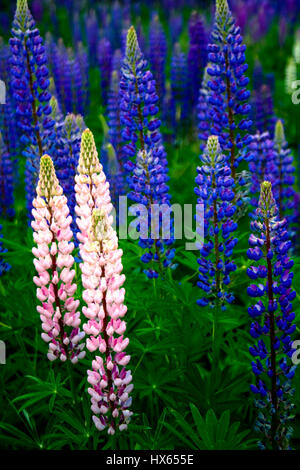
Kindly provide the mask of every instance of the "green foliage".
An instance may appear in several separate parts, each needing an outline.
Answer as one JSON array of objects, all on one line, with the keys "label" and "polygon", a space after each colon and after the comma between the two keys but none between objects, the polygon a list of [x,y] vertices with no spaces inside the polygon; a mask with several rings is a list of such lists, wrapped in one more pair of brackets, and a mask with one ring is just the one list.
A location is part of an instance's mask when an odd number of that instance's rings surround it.
[{"label": "green foliage", "polygon": [[193,425],[191,426],[190,421],[186,421],[177,411],[171,409],[171,414],[174,416],[178,429],[167,423],[165,425],[181,442],[195,450],[244,450],[253,448],[255,444],[255,439],[248,439],[249,431],[239,431],[240,426],[239,422],[230,423],[230,410],[224,411],[219,420],[212,409],[208,410],[204,419],[195,405],[190,404],[190,411],[192,415]]},{"label": "green foliage", "polygon": [[[246,256],[249,222],[247,216],[239,221],[238,237],[239,241],[234,254],[238,270],[232,274],[232,286],[236,299],[235,303],[216,315],[208,308],[197,307],[196,301],[200,294],[197,285],[197,252],[186,251],[183,242],[176,242],[176,262],[178,266],[167,279],[152,281],[145,279],[140,261],[141,249],[134,241],[119,240],[124,255],[122,260],[126,277],[127,332],[130,340],[128,352],[131,356],[134,389],[132,395],[134,416],[127,432],[111,437],[98,431],[92,423],[86,371],[90,366],[90,355],[72,368],[71,375],[65,363],[49,363],[46,357],[46,346],[40,337],[41,329],[33,281],[32,233],[26,218],[24,186],[24,159],[19,157],[20,184],[16,189],[16,216],[14,221],[0,220],[3,227],[3,244],[9,251],[3,256],[12,266],[12,270],[0,279],[0,338],[7,346],[7,365],[0,365],[0,435],[1,449],[132,449],[254,449],[258,438],[253,430],[254,417],[253,398],[248,389],[253,379],[248,349],[251,342],[249,327],[246,268],[251,264]],[[250,78],[256,56],[260,59],[266,73],[275,72],[275,113],[285,120],[286,137],[295,151],[298,142],[296,106],[292,105],[290,97],[284,94],[284,71],[287,58],[291,55],[293,38],[288,37],[282,49],[278,49],[278,21],[258,43],[252,43],[250,38],[245,37]],[[169,165],[170,187],[173,203],[195,203],[194,182],[198,163],[199,145],[195,129],[185,136],[180,128],[173,144],[169,144],[170,130],[163,126]],[[86,124],[93,132],[101,160],[101,148],[108,130],[105,120],[106,111],[101,103],[99,87],[99,69],[89,68],[91,103],[90,114],[84,117]],[[300,368],[294,379],[296,391],[293,447],[300,450]],[[58,31],[67,46],[71,46],[71,31],[64,26],[69,20],[67,10],[57,3]],[[298,293],[294,303],[298,338],[300,331],[300,257],[295,262],[293,286]],[[191,12],[186,5],[182,10],[185,25],[179,41],[184,51],[188,51],[188,35],[187,22]],[[146,31],[150,20],[150,10],[142,2],[141,16]],[[46,9],[40,26],[43,34],[53,26]],[[166,12],[158,5],[159,16],[166,21]],[[80,280],[80,267],[76,264],[76,282]],[[168,56],[167,73],[167,85],[170,81]],[[71,380],[76,395],[71,394]]]}]

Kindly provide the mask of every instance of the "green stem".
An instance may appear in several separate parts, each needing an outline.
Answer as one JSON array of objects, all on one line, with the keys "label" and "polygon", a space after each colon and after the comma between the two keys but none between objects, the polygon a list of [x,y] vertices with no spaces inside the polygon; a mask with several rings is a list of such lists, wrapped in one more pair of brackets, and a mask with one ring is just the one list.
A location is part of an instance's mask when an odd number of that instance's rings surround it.
[{"label": "green stem", "polygon": [[[142,111],[141,105],[139,102],[137,106],[138,114],[138,122],[140,126],[140,130],[139,133],[141,150],[144,151],[145,149],[144,131]],[[161,258],[158,246],[157,245],[157,239],[155,239],[154,247],[157,258],[158,265],[161,276],[163,275],[163,271],[162,267]],[[134,68],[133,71],[135,79],[135,90],[137,96],[139,94],[137,76]],[[145,167],[147,182],[148,185],[151,190],[150,177],[149,172],[147,167]],[[151,210],[153,206],[153,198],[152,189],[150,192],[150,207],[147,209],[151,211]],[[156,232],[156,228],[154,227],[155,232]]]},{"label": "green stem", "polygon": [[[278,449],[276,439],[275,440],[278,423],[278,406],[277,387],[276,382],[277,378],[276,355],[276,351],[274,347],[275,343],[275,322],[274,313],[273,311],[269,313],[270,325],[270,338],[271,360],[272,377],[271,378],[271,398],[272,404],[276,412],[272,414],[271,427],[271,442],[273,451]],[[272,306],[274,301],[273,287],[272,264],[270,259],[267,257],[268,281],[268,294],[269,302]],[[270,227],[268,218],[265,219],[266,231],[266,252],[268,253],[271,247]]]},{"label": "green stem", "polygon": [[212,338],[212,360],[211,365],[210,384],[209,388],[210,394],[211,405],[213,405],[213,399],[215,395],[215,391],[217,386],[217,382],[216,379],[219,366],[220,346],[221,333],[220,326],[218,323],[220,311],[219,301],[213,310]]},{"label": "green stem", "polygon": [[40,158],[43,154],[42,141],[39,129],[37,113],[34,90],[33,77],[33,73],[31,68],[30,61],[29,51],[27,45],[26,39],[24,39],[24,46],[26,53],[26,60],[27,70],[29,78],[29,85],[31,96],[32,102],[31,100],[32,114],[33,121],[39,152],[39,153]]},{"label": "green stem", "polygon": [[232,127],[234,123],[234,117],[232,108],[230,104],[232,98],[231,91],[231,86],[229,76],[228,78],[227,73],[229,69],[229,61],[228,52],[226,52],[225,55],[226,78],[226,85],[227,105],[229,125],[229,135],[231,144],[230,159],[230,163],[232,175],[233,179],[236,184],[236,169],[234,165],[235,163],[235,149],[236,145],[235,141],[234,132]]},{"label": "green stem", "polygon": [[74,380],[73,369],[72,371],[71,361],[67,359],[67,364],[69,381],[72,395],[72,403],[75,407],[77,404],[77,398],[75,385]]}]

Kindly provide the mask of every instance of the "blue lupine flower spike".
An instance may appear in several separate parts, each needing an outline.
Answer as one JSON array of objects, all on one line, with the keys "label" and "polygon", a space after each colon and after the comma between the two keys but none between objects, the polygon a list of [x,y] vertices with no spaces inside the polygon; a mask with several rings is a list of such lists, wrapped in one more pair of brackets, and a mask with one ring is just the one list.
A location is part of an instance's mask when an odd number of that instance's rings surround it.
[{"label": "blue lupine flower spike", "polygon": [[293,163],[293,157],[286,141],[285,137],[284,128],[281,120],[277,120],[275,128],[274,144],[276,152],[275,164],[273,168],[273,172],[275,177],[274,188],[274,196],[278,206],[280,218],[286,217],[289,223],[290,227],[293,225],[294,205],[294,199],[295,191],[293,187],[295,180],[294,174],[295,170]]},{"label": "blue lupine flower spike", "polygon": [[252,368],[256,378],[255,383],[251,385],[251,390],[256,395],[255,405],[258,409],[255,430],[259,432],[261,436],[259,448],[277,450],[290,448],[289,442],[292,432],[291,422],[293,405],[291,399],[293,391],[291,382],[295,372],[296,366],[290,361],[294,353],[292,335],[296,328],[292,302],[296,298],[296,293],[292,288],[293,272],[292,274],[293,261],[289,256],[289,251],[292,246],[287,229],[287,219],[280,220],[276,203],[272,193],[272,184],[265,180],[261,185],[260,197],[255,220],[251,222],[251,229],[252,233],[249,239],[250,247],[247,252],[248,258],[254,262],[247,270],[247,274],[253,282],[247,289],[248,295],[255,300],[255,304],[247,308],[252,321],[250,332],[256,343],[248,349],[253,357]]},{"label": "blue lupine flower spike", "polygon": [[247,132],[252,127],[252,122],[248,117],[251,108],[248,102],[251,93],[246,89],[249,79],[244,75],[248,67],[245,61],[245,53],[246,47],[243,43],[243,39],[240,33],[240,28],[236,25],[228,6],[227,0],[216,0],[216,11],[214,28],[212,34],[212,41],[208,46],[208,60],[212,65],[206,69],[211,78],[207,84],[209,89],[208,104],[208,114],[207,118],[210,125],[210,134],[218,135],[222,150],[226,156],[231,168],[232,175],[236,185],[238,181],[237,169],[239,162],[247,158],[248,151],[247,147],[251,139]]},{"label": "blue lupine flower spike", "polygon": [[[198,174],[195,180],[197,186],[194,191],[198,197],[197,204],[204,204],[204,243],[200,250],[200,256],[198,260],[199,268],[199,280],[197,285],[203,292],[203,296],[196,302],[201,306],[205,306],[226,308],[226,303],[232,303],[234,299],[233,293],[229,292],[227,287],[230,283],[230,273],[236,270],[236,266],[231,259],[233,250],[238,240],[232,236],[238,225],[232,220],[236,210],[234,202],[233,180],[230,168],[222,151],[217,136],[209,136],[206,148],[200,157],[202,164],[197,170]],[[201,221],[197,219],[198,228]]]},{"label": "blue lupine flower spike", "polygon": [[11,56],[10,60],[12,80],[13,95],[16,102],[16,112],[18,125],[22,134],[21,140],[26,149],[22,153],[27,157],[25,174],[27,205],[29,218],[31,217],[32,201],[34,197],[38,174],[40,157],[49,150],[53,141],[55,134],[53,130],[54,121],[51,117],[51,107],[49,103],[51,96],[48,90],[49,84],[47,62],[43,41],[28,8],[27,0],[17,0],[17,6],[12,29],[13,36],[10,40]]},{"label": "blue lupine flower spike", "polygon": [[141,259],[145,264],[152,263],[152,267],[144,271],[149,278],[157,278],[160,272],[163,276],[166,267],[173,267],[172,261],[176,250],[169,247],[173,244],[173,222],[169,219],[168,227],[162,227],[164,218],[159,216],[154,235],[149,233],[153,222],[151,209],[155,203],[168,212],[170,204],[169,188],[166,183],[168,180],[166,155],[159,130],[161,123],[156,116],[158,112],[156,88],[152,74],[147,68],[147,64],[140,50],[135,29],[131,26],[127,35],[126,52],[122,68],[122,75],[120,85],[121,107],[122,139],[127,142],[123,147],[122,157],[124,169],[129,172],[128,181],[130,192],[128,196],[133,201],[143,205],[147,208],[148,216],[148,234],[142,234],[141,226],[139,244],[145,251]]},{"label": "blue lupine flower spike", "polygon": [[189,98],[191,109],[197,103],[198,94],[207,60],[207,43],[208,41],[207,36],[202,19],[198,12],[193,11],[189,21],[189,48],[187,60],[187,66],[189,90]]},{"label": "blue lupine flower spike", "polygon": [[180,128],[184,127],[188,113],[188,100],[189,94],[187,70],[187,62],[185,54],[180,50],[180,45],[176,42],[174,49],[171,64],[171,68],[170,72],[171,78],[171,121],[173,129],[177,132],[179,132]]},{"label": "blue lupine flower spike", "polygon": [[259,133],[259,132],[253,136],[253,140],[249,146],[251,153],[251,159],[249,163],[249,170],[251,178],[250,187],[250,202],[255,210],[258,206],[259,197],[260,195],[261,183],[266,180],[270,181],[273,185],[275,181],[275,174],[273,169],[275,164],[276,153],[274,147],[274,143],[268,132]]},{"label": "blue lupine flower spike", "polygon": [[159,17],[155,14],[152,19],[149,29],[149,58],[151,69],[153,73],[155,79],[157,94],[159,98],[160,102],[162,102],[164,97],[165,91],[165,68],[167,52],[167,42],[165,34],[161,25],[159,21]]}]

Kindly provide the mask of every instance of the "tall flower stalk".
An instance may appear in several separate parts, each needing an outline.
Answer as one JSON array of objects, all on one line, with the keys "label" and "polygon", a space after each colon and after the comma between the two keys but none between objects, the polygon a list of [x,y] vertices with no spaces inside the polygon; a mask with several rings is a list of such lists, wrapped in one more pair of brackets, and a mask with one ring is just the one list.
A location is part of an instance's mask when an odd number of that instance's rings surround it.
[{"label": "tall flower stalk", "polygon": [[293,405],[290,398],[293,393],[291,383],[296,367],[291,362],[291,357],[294,353],[291,336],[297,327],[293,323],[296,315],[293,311],[292,302],[296,295],[292,288],[293,274],[291,270],[293,262],[288,253],[291,247],[286,219],[280,220],[277,207],[272,192],[272,186],[270,182],[264,181],[261,186],[261,192],[255,220],[251,222],[252,233],[249,239],[249,248],[247,254],[254,265],[248,268],[247,273],[251,280],[257,281],[248,287],[247,292],[250,297],[257,299],[255,304],[248,308],[248,312],[253,321],[251,325],[250,333],[257,343],[249,349],[250,353],[254,358],[252,368],[256,378],[256,383],[251,385],[251,390],[256,395],[255,406],[259,409],[255,428],[262,436],[259,446],[263,449],[270,449],[277,450],[290,448],[289,440],[292,433],[291,422]]},{"label": "tall flower stalk", "polygon": [[[124,168],[129,172],[128,181],[130,190],[129,197],[133,201],[146,207],[148,216],[146,234],[141,232],[139,244],[145,251],[141,259],[152,266],[144,271],[149,278],[156,278],[159,274],[163,275],[165,267],[172,266],[171,262],[176,252],[168,247],[173,243],[173,233],[172,220],[169,221],[169,227],[165,227],[168,236],[163,238],[162,224],[152,217],[152,210],[154,203],[162,209],[162,204],[168,210],[170,203],[169,189],[167,185],[168,178],[166,153],[162,141],[162,137],[159,130],[161,123],[157,116],[158,110],[156,88],[151,72],[147,69],[147,65],[140,50],[135,30],[132,26],[128,31],[125,58],[123,63],[120,87],[121,99],[121,120],[123,127],[122,137],[127,142],[123,147]],[[152,226],[154,226],[154,237],[150,232]],[[135,161],[130,160],[135,156]]]},{"label": "tall flower stalk", "polygon": [[107,175],[109,179],[111,196],[115,207],[118,207],[118,196],[124,194],[126,191],[126,172],[124,172],[122,157],[122,143],[120,109],[120,95],[119,91],[120,77],[120,65],[118,62],[118,53],[115,57],[117,64],[114,64],[116,68],[112,70],[110,88],[108,94],[107,114],[108,116],[108,138],[109,142],[106,147],[107,159]]},{"label": "tall flower stalk", "polygon": [[236,209],[234,204],[233,179],[225,156],[222,152],[217,136],[209,136],[206,148],[200,157],[202,164],[197,170],[198,174],[195,180],[196,184],[195,192],[197,196],[197,204],[204,204],[204,241],[198,261],[199,267],[199,275],[198,286],[203,292],[203,296],[196,302],[202,307],[209,306],[213,308],[219,307],[226,308],[226,303],[232,303],[234,297],[232,293],[227,290],[230,282],[230,273],[236,270],[236,266],[230,258],[237,241],[233,234],[237,227],[233,219]]},{"label": "tall flower stalk", "polygon": [[196,104],[198,97],[199,90],[207,60],[207,34],[201,17],[197,11],[193,11],[189,21],[189,50],[187,60],[188,83],[189,89],[189,96],[191,108]]},{"label": "tall flower stalk", "polygon": [[200,141],[200,148],[202,152],[206,148],[207,140],[210,134],[210,123],[208,119],[208,113],[209,105],[208,101],[209,91],[208,85],[207,85],[209,78],[207,71],[207,69],[210,65],[209,63],[204,72],[203,78],[199,92],[198,100],[196,109],[197,113],[198,137]]},{"label": "tall flower stalk", "polygon": [[188,99],[187,64],[186,55],[181,50],[180,46],[177,42],[174,47],[171,64],[171,68],[170,72],[171,78],[171,121],[173,129],[177,132],[183,127],[188,114]]},{"label": "tall flower stalk", "polygon": [[154,14],[150,24],[149,31],[149,59],[155,80],[157,95],[161,103],[162,102],[165,94],[165,70],[167,51],[167,42],[165,34],[161,25],[157,14]]},{"label": "tall flower stalk", "polygon": [[248,67],[245,61],[245,53],[246,47],[243,43],[243,39],[240,33],[240,28],[236,25],[228,6],[227,0],[216,0],[216,8],[215,23],[212,35],[213,42],[208,45],[208,60],[213,64],[206,69],[211,78],[207,84],[209,89],[208,104],[208,120],[210,124],[210,133],[219,137],[219,142],[231,168],[232,176],[236,185],[238,181],[237,168],[240,161],[247,156],[247,147],[252,138],[246,133],[252,125],[252,121],[248,117],[251,108],[248,102],[251,93],[246,89],[249,79],[244,75]]},{"label": "tall flower stalk", "polygon": [[16,102],[16,109],[17,121],[22,134],[22,142],[26,148],[23,153],[27,157],[26,166],[26,192],[28,212],[31,213],[31,206],[37,181],[39,168],[39,160],[44,153],[49,150],[50,143],[54,136],[53,130],[54,122],[51,116],[51,107],[49,103],[51,96],[48,90],[49,84],[47,62],[43,41],[28,8],[27,0],[17,0],[17,6],[12,29],[13,36],[10,40],[11,56],[10,60],[11,68],[13,95]]},{"label": "tall flower stalk", "polygon": [[[58,109],[55,127],[56,134],[55,145],[55,155],[54,164],[56,169],[56,173],[65,195],[67,197],[68,205],[72,219],[72,224],[71,226],[74,236],[78,230],[75,222],[75,200],[74,179],[79,158],[81,134],[86,127],[83,119],[81,115],[67,114],[64,120],[60,120],[60,114]],[[51,102],[55,102],[53,98]]]},{"label": "tall flower stalk", "polygon": [[268,131],[273,138],[275,123],[276,119],[274,115],[272,91],[270,85],[263,83],[259,88],[254,90],[253,95],[252,105],[253,109],[253,128],[261,133],[267,132]]},{"label": "tall flower stalk", "polygon": [[293,165],[293,157],[285,138],[284,128],[281,120],[277,120],[275,128],[274,145],[276,151],[275,164],[273,167],[273,171],[275,176],[274,189],[274,196],[278,206],[280,218],[286,217],[289,223],[292,224],[294,214],[290,211],[294,211],[294,199],[295,191],[293,187],[295,180],[294,173],[295,169]]},{"label": "tall flower stalk", "polygon": [[276,154],[273,141],[270,137],[269,132],[265,132],[261,133],[257,132],[253,137],[252,141],[249,147],[251,154],[251,158],[249,162],[249,171],[251,176],[250,191],[250,204],[256,209],[258,206],[259,197],[260,195],[261,183],[266,180],[270,181],[273,185],[275,181],[275,175],[273,171]]},{"label": "tall flower stalk", "polygon": [[102,38],[99,42],[97,47],[98,60],[100,69],[101,79],[101,85],[102,101],[103,105],[107,105],[108,92],[110,84],[112,68],[112,63],[113,53],[111,45],[107,38]]},{"label": "tall flower stalk", "polygon": [[34,240],[37,245],[32,251],[35,257],[34,262],[37,273],[33,280],[37,287],[37,297],[41,304],[37,306],[37,310],[40,315],[43,330],[42,339],[50,345],[47,356],[50,362],[58,358],[62,361],[69,361],[76,363],[85,356],[84,345],[82,340],[85,334],[79,330],[80,324],[79,300],[74,299],[77,287],[73,281],[75,274],[73,267],[74,261],[72,254],[74,249],[73,236],[70,226],[72,219],[67,204],[67,200],[57,179],[51,157],[44,155],[40,161],[40,170],[38,183],[36,191],[37,195],[33,202],[33,220],[31,224],[34,231]]},{"label": "tall flower stalk", "polygon": [[83,327],[88,336],[87,347],[89,351],[98,353],[92,363],[92,370],[88,370],[88,381],[92,386],[88,389],[91,399],[94,425],[100,430],[107,428],[108,434],[114,434],[116,429],[125,430],[132,414],[129,410],[131,399],[129,395],[133,388],[131,372],[126,367],[131,357],[124,352],[130,340],[124,337],[126,324],[123,318],[128,308],[124,304],[125,290],[122,286],[126,278],[122,273],[122,251],[118,247],[118,237],[112,226],[114,218],[110,214],[112,207],[110,199],[109,186],[98,158],[93,135],[87,128],[82,136],[80,156],[76,178],[76,202],[77,223],[80,231],[78,234],[80,254],[83,261],[81,265],[83,290],[83,299],[87,305],[82,310],[87,320]]},{"label": "tall flower stalk", "polygon": [[[17,124],[17,119],[15,109],[15,103],[13,97],[12,81],[10,74],[10,47],[3,44],[2,38],[0,38],[0,73],[1,79],[5,82],[6,86],[5,106],[0,106],[0,131],[2,135],[3,143],[6,148],[9,158],[13,167],[13,179],[17,181],[18,175],[18,164],[17,157],[19,142],[19,130]],[[7,204],[7,209],[11,211],[11,215],[13,215],[12,211],[11,204]]]}]

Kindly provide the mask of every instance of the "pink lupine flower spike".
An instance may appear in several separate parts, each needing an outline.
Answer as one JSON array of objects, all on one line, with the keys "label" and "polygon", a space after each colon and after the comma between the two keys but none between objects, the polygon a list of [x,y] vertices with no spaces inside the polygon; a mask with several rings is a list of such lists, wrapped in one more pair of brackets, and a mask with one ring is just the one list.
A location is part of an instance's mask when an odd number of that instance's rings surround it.
[{"label": "pink lupine flower spike", "polygon": [[126,367],[131,357],[124,352],[130,340],[124,337],[126,324],[123,318],[128,308],[123,304],[125,294],[125,290],[122,286],[126,278],[121,272],[123,267],[121,262],[122,250],[118,248],[118,237],[112,226],[113,218],[110,214],[112,208],[108,183],[97,155],[93,134],[87,128],[82,135],[80,158],[75,179],[77,224],[79,228],[78,238],[80,242],[80,252],[83,262],[81,266],[83,288],[83,298],[87,306],[82,308],[87,321],[83,326],[85,333],[89,336],[87,340],[87,349],[91,352],[100,352],[92,362],[92,370],[88,370],[88,381],[92,386],[87,390],[91,396],[93,419],[96,427],[100,430],[108,428],[108,434],[114,434],[117,428],[121,431],[126,429],[132,413],[129,409],[131,402],[129,395],[133,388],[131,372]]},{"label": "pink lupine flower spike", "polygon": [[59,357],[61,361],[70,360],[73,364],[85,356],[83,339],[86,334],[79,329],[81,321],[78,309],[79,301],[73,298],[77,288],[76,284],[72,282],[76,272],[72,268],[74,261],[72,254],[75,244],[71,241],[73,236],[70,226],[72,221],[67,204],[67,200],[57,179],[51,157],[44,155],[40,161],[40,171],[37,189],[37,196],[33,201],[33,208],[32,213],[34,219],[31,224],[34,231],[33,236],[37,245],[32,251],[35,257],[34,264],[38,275],[32,279],[37,286],[37,298],[43,304],[37,306],[37,310],[40,315],[43,332],[41,336],[45,342],[49,343],[48,358],[51,362]]}]

